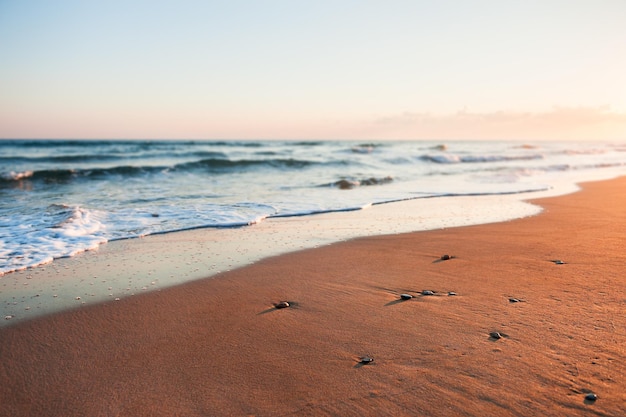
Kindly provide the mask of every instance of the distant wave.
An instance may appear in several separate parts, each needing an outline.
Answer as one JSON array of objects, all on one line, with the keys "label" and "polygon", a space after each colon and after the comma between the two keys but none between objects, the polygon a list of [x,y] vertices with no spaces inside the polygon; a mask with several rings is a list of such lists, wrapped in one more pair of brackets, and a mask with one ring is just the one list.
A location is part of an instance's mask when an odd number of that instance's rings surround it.
[{"label": "distant wave", "polygon": [[212,171],[237,170],[258,167],[286,168],[293,169],[301,168],[317,164],[320,162],[308,160],[303,160],[287,158],[263,159],[250,159],[234,160],[219,158],[208,158],[202,160],[184,163],[175,165],[174,169],[179,170],[186,170],[191,169],[195,170],[200,168]]},{"label": "distant wave", "polygon": [[293,142],[292,145],[295,146],[302,146],[307,147],[316,146],[320,146],[324,145],[324,142],[320,141],[299,141],[297,142]]},{"label": "distant wave", "polygon": [[421,159],[425,161],[443,164],[472,163],[487,163],[526,160],[536,160],[545,158],[541,154],[512,156],[500,155],[471,155],[463,156],[451,154],[431,155],[421,155]]},{"label": "distant wave", "polygon": [[393,179],[390,175],[385,177],[379,178],[371,177],[363,179],[342,179],[337,181],[330,184],[324,184],[323,187],[331,186],[336,187],[340,189],[346,190],[351,189],[362,186],[381,185],[393,182]]},{"label": "distant wave", "polygon": [[355,153],[359,153],[363,154],[372,153],[379,145],[372,143],[363,143],[351,147],[351,151]]},{"label": "distant wave", "polygon": [[110,154],[101,154],[97,155],[93,154],[81,154],[79,155],[68,155],[46,156],[0,156],[0,162],[4,161],[29,163],[60,163],[83,162],[90,162],[107,161],[120,159],[120,155]]},{"label": "distant wave", "polygon": [[[51,147],[55,148],[64,147],[83,147],[106,146],[110,145],[112,141],[108,140],[71,140],[61,139],[57,140],[53,139],[12,139],[8,140],[2,140],[2,147],[19,147],[26,148],[31,147],[42,148]],[[136,144],[141,142],[130,141],[118,141],[118,143],[129,143]]]},{"label": "distant wave", "polygon": [[79,163],[90,163],[147,159],[153,159],[166,157],[169,158],[226,158],[225,154],[221,152],[204,151],[182,152],[173,152],[165,150],[160,152],[131,154],[124,153],[82,154],[66,154],[46,156],[0,156],[0,163],[4,161],[13,163],[17,162],[26,163],[47,163],[56,164]]},{"label": "distant wave", "polygon": [[161,167],[146,167],[121,166],[117,167],[104,169],[47,169],[35,171],[12,172],[0,175],[0,186],[7,185],[24,180],[35,181],[40,181],[48,183],[66,183],[78,178],[112,176],[115,175],[127,176],[131,176],[143,174],[150,172],[162,171],[167,168]]},{"label": "distant wave", "polygon": [[336,165],[349,164],[349,162],[340,160],[323,162],[311,160],[286,158],[252,159],[231,160],[219,157],[212,157],[194,161],[180,163],[172,166],[160,165],[145,165],[141,166],[123,165],[106,168],[61,168],[57,169],[27,170],[16,172],[0,173],[0,186],[24,180],[39,181],[54,183],[60,183],[82,178],[102,178],[108,176],[117,176],[128,177],[172,171],[181,172],[200,172],[219,173],[240,172],[245,170],[262,169],[275,169],[287,171],[318,165]]},{"label": "distant wave", "polygon": [[0,175],[0,184],[4,182],[9,183],[22,180],[27,179],[32,177],[34,173],[33,171],[26,171],[18,172],[13,171]]},{"label": "distant wave", "polygon": [[2,146],[27,147],[52,147],[56,148],[63,147],[82,147],[86,148],[103,147],[109,147],[113,145],[119,146],[138,147],[144,146],[157,147],[171,146],[176,147],[183,147],[195,144],[202,144],[203,146],[256,147],[265,146],[266,142],[252,141],[235,141],[171,140],[126,140],[122,139],[114,140],[105,139],[101,140],[91,140],[77,139],[73,140],[65,139],[7,139],[2,141]]}]

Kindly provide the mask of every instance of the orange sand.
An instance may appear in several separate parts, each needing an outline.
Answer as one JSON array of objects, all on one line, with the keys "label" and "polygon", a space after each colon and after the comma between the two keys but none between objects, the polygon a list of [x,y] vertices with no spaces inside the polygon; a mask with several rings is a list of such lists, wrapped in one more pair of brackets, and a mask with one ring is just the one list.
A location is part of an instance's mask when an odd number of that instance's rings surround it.
[{"label": "orange sand", "polygon": [[[4,416],[300,416],[385,416],[626,416],[626,177],[617,180],[586,184],[580,193],[538,201],[547,210],[538,216],[505,223],[360,239],[273,258],[211,278],[160,291],[53,315],[0,329],[0,414]],[[283,300],[295,302],[291,308],[276,310],[271,303]],[[359,365],[359,357],[367,355],[376,359],[372,364]],[[598,394],[596,403],[584,403],[588,391]],[[507,335],[498,341],[488,337],[493,330]],[[398,301],[401,292],[416,295],[412,300]],[[446,252],[457,258],[437,262]],[[434,296],[418,295],[423,290],[436,291]],[[550,262],[557,259],[567,262],[563,266]],[[523,300],[512,304],[511,297]]]}]

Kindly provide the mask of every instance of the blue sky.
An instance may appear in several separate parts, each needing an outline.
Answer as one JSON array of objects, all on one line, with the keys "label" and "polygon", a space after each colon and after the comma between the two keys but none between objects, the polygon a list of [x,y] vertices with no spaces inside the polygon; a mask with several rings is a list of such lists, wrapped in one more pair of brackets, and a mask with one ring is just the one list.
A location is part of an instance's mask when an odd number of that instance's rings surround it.
[{"label": "blue sky", "polygon": [[141,138],[420,139],[626,139],[626,59],[623,50],[626,40],[626,0],[477,0],[455,1],[221,1],[18,1],[0,0],[0,137]]}]

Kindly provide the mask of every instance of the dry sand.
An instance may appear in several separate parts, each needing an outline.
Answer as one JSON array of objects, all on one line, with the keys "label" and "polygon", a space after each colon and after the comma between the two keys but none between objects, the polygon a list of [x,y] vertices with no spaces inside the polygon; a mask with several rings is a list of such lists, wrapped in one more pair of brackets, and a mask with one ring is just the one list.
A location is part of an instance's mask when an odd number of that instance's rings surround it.
[{"label": "dry sand", "polygon": [[[208,279],[103,304],[52,315],[0,329],[0,414],[8,416],[297,416],[307,415],[438,416],[626,416],[626,177],[615,180],[584,185],[581,193],[537,201],[546,210],[538,216],[502,223],[389,236],[369,237],[276,257]],[[293,303],[289,308],[275,309],[271,304],[285,300]],[[366,366],[358,362],[364,355],[376,359]],[[399,301],[400,293],[414,294],[412,300]],[[598,394],[595,402],[584,401],[586,393]],[[454,255],[453,260],[437,261],[442,254]],[[496,331],[504,336],[499,340],[488,335]],[[434,291],[434,295],[419,295],[424,290]]]}]

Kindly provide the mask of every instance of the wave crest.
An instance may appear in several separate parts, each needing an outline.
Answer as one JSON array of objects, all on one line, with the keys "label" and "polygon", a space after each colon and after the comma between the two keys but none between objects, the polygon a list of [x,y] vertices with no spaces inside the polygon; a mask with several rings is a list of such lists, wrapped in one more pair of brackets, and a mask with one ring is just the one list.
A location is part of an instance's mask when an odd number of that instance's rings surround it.
[{"label": "wave crest", "polygon": [[536,160],[545,158],[542,154],[524,155],[509,156],[503,155],[470,155],[464,156],[452,154],[448,154],[432,155],[428,154],[423,156],[419,159],[429,162],[444,164],[471,163],[489,163],[498,162],[519,161]]}]

